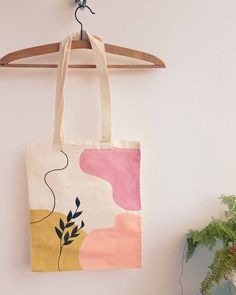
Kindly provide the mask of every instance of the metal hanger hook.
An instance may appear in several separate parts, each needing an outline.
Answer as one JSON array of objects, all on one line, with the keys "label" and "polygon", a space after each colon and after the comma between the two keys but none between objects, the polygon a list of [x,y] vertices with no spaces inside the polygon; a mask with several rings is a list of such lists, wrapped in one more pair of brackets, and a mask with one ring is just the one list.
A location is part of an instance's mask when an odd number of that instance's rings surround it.
[{"label": "metal hanger hook", "polygon": [[86,6],[87,0],[75,0],[75,3],[78,4],[79,7],[81,8],[85,8]]},{"label": "metal hanger hook", "polygon": [[75,11],[75,17],[77,21],[77,23],[78,21],[81,27],[80,38],[82,41],[83,39],[83,26],[82,22],[78,19],[77,12],[78,14],[79,9],[84,10],[86,8],[93,14],[95,14],[89,6],[87,6],[87,0],[75,0],[76,4],[78,4],[78,6]]}]

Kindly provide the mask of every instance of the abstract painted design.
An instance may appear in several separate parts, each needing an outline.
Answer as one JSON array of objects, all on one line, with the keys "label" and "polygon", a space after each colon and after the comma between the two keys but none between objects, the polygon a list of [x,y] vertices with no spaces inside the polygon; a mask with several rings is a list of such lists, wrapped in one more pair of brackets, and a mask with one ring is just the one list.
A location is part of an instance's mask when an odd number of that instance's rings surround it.
[{"label": "abstract painted design", "polygon": [[87,173],[104,179],[110,183],[112,187],[113,191],[113,199],[118,205],[124,209],[132,211],[136,211],[141,209],[140,198],[139,164],[140,162],[140,149],[88,149],[81,154],[80,161],[80,167]]},{"label": "abstract painted design", "polygon": [[141,219],[139,215],[131,213],[126,213],[117,216],[113,227],[106,229],[99,229],[91,233],[86,237],[79,250],[79,257],[81,268],[85,270],[111,269],[116,268],[141,268],[141,251],[140,247],[141,243]]},{"label": "abstract painted design", "polygon": [[[55,227],[60,219],[66,220],[67,216],[63,214],[57,212],[53,212],[48,218],[37,224],[31,225],[31,267],[33,271],[38,272],[54,272],[58,271],[58,255],[60,248],[57,235],[55,233]],[[78,256],[78,252],[85,237],[86,237],[86,233],[84,231],[80,231],[80,236],[70,245],[64,248],[60,260],[60,268],[62,271],[81,270]],[[30,210],[30,219],[37,219],[43,217],[51,211],[46,210]]]},{"label": "abstract painted design", "polygon": [[[52,271],[91,270],[125,268],[141,268],[141,220],[140,211],[141,207],[140,198],[140,150],[135,148],[109,148],[103,149],[97,148],[83,149],[79,153],[68,150],[51,150],[51,155],[45,152],[32,154],[31,164],[28,168],[30,198],[32,196],[30,215],[31,235],[32,270],[41,272]],[[34,197],[36,192],[39,192],[38,197]],[[104,219],[104,223],[101,222],[100,218]],[[47,198],[43,197],[47,193]]]}]

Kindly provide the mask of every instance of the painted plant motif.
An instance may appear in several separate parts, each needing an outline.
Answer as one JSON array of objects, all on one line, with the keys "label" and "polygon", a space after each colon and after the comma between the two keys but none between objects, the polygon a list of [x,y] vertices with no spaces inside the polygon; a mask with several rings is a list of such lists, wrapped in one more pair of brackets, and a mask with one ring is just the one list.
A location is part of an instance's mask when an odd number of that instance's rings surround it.
[{"label": "painted plant motif", "polygon": [[62,254],[63,248],[64,247],[69,245],[72,244],[75,239],[80,235],[80,231],[85,225],[82,219],[80,227],[75,223],[75,219],[79,217],[83,212],[84,211],[79,211],[80,204],[80,200],[77,196],[75,202],[76,206],[76,209],[74,213],[70,210],[67,216],[66,221],[61,220],[60,218],[59,224],[59,228],[55,226],[55,231],[60,241],[60,249],[58,259],[58,271],[61,271],[60,266],[60,259]]},{"label": "painted plant motif", "polygon": [[[39,168],[40,173],[33,173],[31,177],[36,177],[37,181],[33,181],[33,191],[37,189],[34,184],[38,183],[38,175],[44,175],[44,183],[41,178],[42,184],[46,184],[48,192],[44,207],[49,209],[31,209],[30,213],[32,241],[32,271],[52,271],[91,270],[125,268],[141,268],[141,218],[138,212],[141,208],[139,185],[140,157],[140,150],[132,148],[95,149],[84,149],[80,154],[78,166],[69,165],[70,159],[64,151],[60,150],[61,154],[57,152],[56,158],[60,162],[56,168],[46,172],[43,166]],[[64,175],[66,181],[65,185],[72,190],[66,190],[67,200],[57,199],[56,193],[60,187],[58,185],[54,191],[54,186],[58,181],[63,184]],[[38,198],[39,202],[32,199],[32,208],[40,208],[46,187],[40,191],[42,198]],[[86,233],[84,229],[84,211],[81,205],[86,206]],[[64,209],[72,196],[72,207]],[[80,191],[80,196],[74,195],[73,191]],[[67,179],[72,171],[73,179]],[[52,182],[53,172],[57,172]],[[97,198],[93,198],[95,190]],[[61,170],[59,179],[56,177]],[[61,196],[66,192],[62,189]],[[79,179],[83,182],[82,188]],[[64,173],[69,166],[69,171]],[[53,156],[53,168],[55,160]],[[74,178],[78,178],[75,183]]]}]

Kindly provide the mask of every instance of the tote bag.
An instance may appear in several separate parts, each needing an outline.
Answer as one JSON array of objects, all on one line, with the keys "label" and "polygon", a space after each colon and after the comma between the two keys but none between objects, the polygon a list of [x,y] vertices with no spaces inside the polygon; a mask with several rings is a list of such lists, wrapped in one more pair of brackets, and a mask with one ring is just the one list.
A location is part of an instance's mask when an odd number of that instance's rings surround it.
[{"label": "tote bag", "polygon": [[64,98],[63,94],[64,84],[67,74],[72,41],[80,36],[73,34],[66,38],[60,45],[55,107],[55,116],[54,135],[52,143],[38,143],[28,144],[26,153],[27,165],[30,218],[31,246],[31,262],[32,270],[41,272],[54,271],[87,270],[130,268],[141,268],[141,260],[140,171],[140,143],[131,141],[117,141],[111,140],[111,115],[109,82],[105,50],[103,41],[98,37],[87,33],[96,62],[97,73],[100,81],[102,116],[101,141],[76,141],[71,143],[64,140],[63,123]]}]

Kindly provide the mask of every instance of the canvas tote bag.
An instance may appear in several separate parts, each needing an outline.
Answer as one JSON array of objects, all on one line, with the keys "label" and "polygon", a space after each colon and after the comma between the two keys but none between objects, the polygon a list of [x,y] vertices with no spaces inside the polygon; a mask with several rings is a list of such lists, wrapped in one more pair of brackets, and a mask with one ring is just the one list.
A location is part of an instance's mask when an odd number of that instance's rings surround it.
[{"label": "canvas tote bag", "polygon": [[111,121],[110,96],[108,74],[105,51],[103,42],[99,37],[86,33],[90,40],[100,82],[101,94],[102,116],[101,141],[69,142],[64,141],[63,128],[64,99],[63,94],[64,84],[67,74],[72,40],[79,37],[77,33],[66,38],[60,45],[55,108],[55,121],[53,143],[46,143],[28,144],[26,156],[27,160],[28,188],[30,214],[31,252],[32,270],[41,272],[54,271],[85,270],[128,268],[141,268],[141,253],[140,178],[140,143],[130,141],[111,141]]}]

